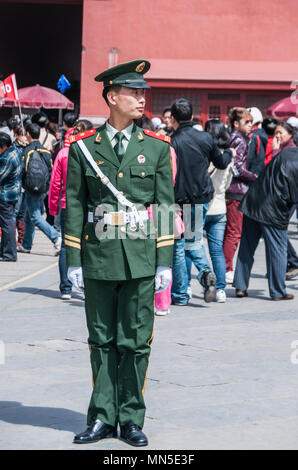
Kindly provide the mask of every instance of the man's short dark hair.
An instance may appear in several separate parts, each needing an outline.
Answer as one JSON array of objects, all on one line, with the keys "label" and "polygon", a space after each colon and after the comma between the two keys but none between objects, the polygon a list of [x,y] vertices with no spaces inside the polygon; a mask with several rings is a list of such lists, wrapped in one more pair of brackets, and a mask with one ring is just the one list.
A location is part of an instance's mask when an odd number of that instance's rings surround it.
[{"label": "man's short dark hair", "polygon": [[47,114],[42,111],[41,111],[32,115],[31,119],[32,123],[37,124],[38,124],[39,127],[43,128],[45,127],[48,120],[48,118]]},{"label": "man's short dark hair", "polygon": [[27,125],[31,123],[32,123],[31,118],[29,117],[25,117],[23,120],[23,125],[25,129]]},{"label": "man's short dark hair", "polygon": [[12,145],[12,141],[10,136],[8,134],[4,132],[0,132],[0,147],[1,149],[5,147],[10,147]]},{"label": "man's short dark hair", "polygon": [[86,131],[91,129],[94,127],[91,121],[90,121],[86,119],[83,119],[76,121],[74,128],[74,135],[78,134],[78,133]]},{"label": "man's short dark hair", "polygon": [[171,113],[174,118],[178,123],[191,120],[192,114],[193,113],[192,106],[189,100],[182,98],[180,98],[175,100],[171,107]]},{"label": "man's short dark hair", "polygon": [[102,96],[109,107],[109,102],[107,98],[107,93],[110,91],[115,91],[117,93],[119,92],[122,86],[120,85],[113,85],[109,87],[106,87],[103,89]]},{"label": "man's short dark hair", "polygon": [[171,112],[171,107],[167,106],[169,107],[165,107],[163,110],[162,115],[163,115],[167,112]]},{"label": "man's short dark hair", "polygon": [[69,112],[65,114],[63,118],[63,122],[65,123],[67,127],[72,128],[75,123],[77,119],[77,118],[76,114],[72,112]]},{"label": "man's short dark hair", "polygon": [[26,133],[27,131],[30,135],[32,139],[39,139],[40,133],[40,126],[38,124],[34,123],[29,123],[26,127]]},{"label": "man's short dark hair", "polygon": [[16,118],[12,117],[10,118],[9,118],[7,122],[7,126],[8,126],[10,130],[14,130],[15,128],[18,124],[18,120]]}]

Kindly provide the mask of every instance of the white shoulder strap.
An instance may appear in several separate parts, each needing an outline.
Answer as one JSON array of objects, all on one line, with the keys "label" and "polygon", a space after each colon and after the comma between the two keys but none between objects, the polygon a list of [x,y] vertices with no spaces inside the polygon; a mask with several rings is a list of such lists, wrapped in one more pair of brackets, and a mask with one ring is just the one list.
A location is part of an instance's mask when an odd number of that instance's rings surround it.
[{"label": "white shoulder strap", "polygon": [[100,178],[103,184],[107,186],[117,199],[121,205],[131,208],[135,207],[133,206],[135,205],[128,200],[113,186],[108,177],[106,177],[96,164],[91,154],[82,140],[78,140],[77,143],[85,157]]}]

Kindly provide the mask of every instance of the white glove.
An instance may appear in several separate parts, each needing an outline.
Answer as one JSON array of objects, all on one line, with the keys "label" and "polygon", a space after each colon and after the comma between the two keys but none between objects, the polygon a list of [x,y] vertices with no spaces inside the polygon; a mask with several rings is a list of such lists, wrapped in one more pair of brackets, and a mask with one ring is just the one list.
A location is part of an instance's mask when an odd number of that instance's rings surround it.
[{"label": "white glove", "polygon": [[85,290],[84,289],[84,285],[83,276],[82,267],[69,267],[67,272],[67,276],[69,280],[73,285],[75,288],[81,291]]},{"label": "white glove", "polygon": [[172,273],[171,268],[164,266],[158,266],[156,271],[155,280],[155,293],[158,293],[164,291],[169,286],[172,279]]}]

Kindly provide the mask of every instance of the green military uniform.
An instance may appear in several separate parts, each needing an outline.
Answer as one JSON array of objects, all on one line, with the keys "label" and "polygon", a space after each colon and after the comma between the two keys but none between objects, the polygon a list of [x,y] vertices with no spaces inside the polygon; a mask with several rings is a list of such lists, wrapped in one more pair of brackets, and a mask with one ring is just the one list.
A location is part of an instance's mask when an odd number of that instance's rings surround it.
[{"label": "green military uniform", "polygon": [[85,303],[93,379],[93,391],[88,412],[87,425],[96,419],[113,426],[123,425],[131,421],[142,428],[145,414],[143,395],[153,332],[154,308],[154,279],[157,266],[172,266],[173,247],[174,241],[173,224],[167,224],[167,230],[161,228],[161,216],[156,215],[156,225],[149,219],[135,230],[129,224],[117,225],[117,216],[112,239],[104,231],[99,237],[92,213],[95,206],[101,203],[111,211],[119,212],[118,201],[108,188],[98,178],[83,154],[77,140],[81,137],[97,165],[114,186],[130,201],[145,208],[152,204],[172,206],[174,201],[169,143],[159,138],[153,133],[141,129],[134,124],[131,130],[131,135],[123,159],[119,161],[108,135],[106,125],[76,137],[70,147],[67,178],[66,199],[66,229],[65,240],[68,266],[82,266],[85,286]]}]

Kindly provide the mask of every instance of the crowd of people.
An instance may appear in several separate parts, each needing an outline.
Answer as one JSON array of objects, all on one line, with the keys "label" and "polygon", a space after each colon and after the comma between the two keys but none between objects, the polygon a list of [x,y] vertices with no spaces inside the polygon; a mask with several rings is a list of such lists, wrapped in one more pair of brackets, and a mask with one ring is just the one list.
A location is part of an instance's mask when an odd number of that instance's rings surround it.
[{"label": "crowd of people", "polygon": [[92,128],[92,122],[85,120],[78,120],[76,115],[71,112],[65,114],[63,120],[63,129],[59,129],[58,125],[50,122],[46,113],[41,111],[31,116],[31,118],[26,117],[22,123],[16,118],[12,118],[0,128],[0,216],[1,241],[0,262],[17,262],[17,252],[30,254],[34,240],[35,227],[39,228],[53,244],[54,255],[59,256],[60,290],[62,299],[70,299],[72,286],[67,277],[67,273],[64,238],[65,187],[66,183],[67,159],[71,135]]},{"label": "crowd of people", "polygon": [[[226,302],[226,284],[233,284],[237,297],[246,297],[255,253],[260,237],[264,238],[266,253],[267,274],[270,295],[273,300],[289,300],[294,297],[286,292],[285,281],[295,279],[298,274],[298,257],[287,235],[287,227],[298,200],[297,170],[298,166],[298,118],[292,117],[285,121],[264,117],[258,108],[231,108],[226,123],[217,118],[207,120],[204,127],[194,118],[191,102],[182,98],[165,108],[161,117],[148,118],[145,114],[135,122],[140,127],[171,138],[171,152],[175,201],[178,209],[175,221],[175,239],[171,285],[165,291],[155,294],[155,314],[164,316],[170,312],[170,304],[187,305],[192,296],[191,275],[192,263],[196,269],[198,282],[202,285],[205,302]],[[93,128],[91,121],[78,119],[74,113],[68,111],[63,118],[63,130],[49,120],[42,110],[21,122],[15,116],[0,126],[0,194],[1,262],[16,262],[18,252],[30,254],[34,240],[35,227],[39,228],[53,244],[54,255],[59,255],[60,290],[62,299],[70,299],[73,286],[67,276],[65,241],[66,182],[68,157],[71,136]],[[209,257],[204,242],[204,234],[207,241]],[[237,259],[235,254],[239,246]]]},{"label": "crowd of people", "polygon": [[[170,304],[187,305],[192,296],[191,279],[192,262],[197,270],[197,279],[203,288],[205,302],[226,302],[226,284],[232,284],[238,298],[248,296],[248,286],[256,248],[261,237],[265,243],[267,274],[270,296],[274,300],[291,300],[294,296],[286,293],[285,281],[298,278],[298,256],[287,235],[287,228],[298,201],[297,193],[298,139],[298,118],[292,116],[286,121],[279,121],[273,118],[264,118],[258,108],[231,108],[225,124],[218,118],[206,120],[204,130],[192,116],[192,105],[187,99],[175,100],[171,107],[165,108],[162,119],[153,118],[153,129],[158,133],[171,136],[171,145],[177,165],[175,177],[175,202],[180,207],[184,223],[183,236],[176,239],[174,249],[172,285],[159,295],[162,299],[156,299],[156,315],[166,315],[170,310]],[[212,266],[206,253],[203,238],[204,233],[206,237]],[[237,260],[233,259],[240,243]]]}]

